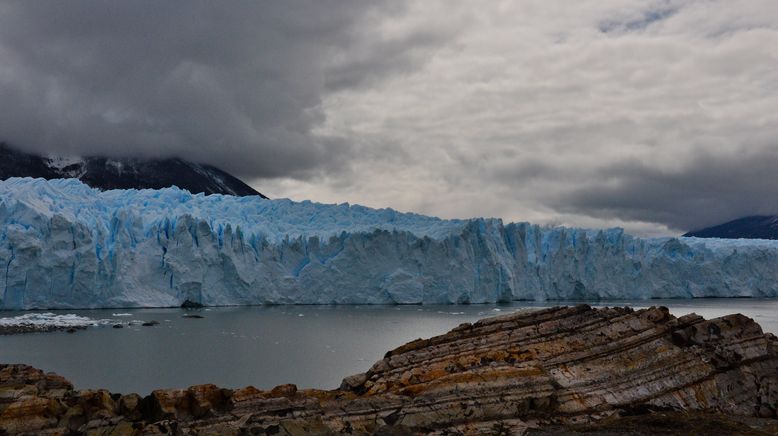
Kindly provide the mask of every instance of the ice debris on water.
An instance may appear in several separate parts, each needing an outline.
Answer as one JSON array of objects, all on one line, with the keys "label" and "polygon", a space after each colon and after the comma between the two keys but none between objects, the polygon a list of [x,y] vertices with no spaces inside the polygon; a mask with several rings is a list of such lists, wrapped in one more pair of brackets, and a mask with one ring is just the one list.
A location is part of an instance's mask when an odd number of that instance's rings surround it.
[{"label": "ice debris on water", "polygon": [[13,317],[6,317],[0,318],[0,326],[5,327],[31,326],[40,327],[57,327],[66,328],[71,327],[75,328],[95,326],[102,326],[113,325],[115,321],[108,319],[94,319],[73,314],[38,313],[28,313]]}]

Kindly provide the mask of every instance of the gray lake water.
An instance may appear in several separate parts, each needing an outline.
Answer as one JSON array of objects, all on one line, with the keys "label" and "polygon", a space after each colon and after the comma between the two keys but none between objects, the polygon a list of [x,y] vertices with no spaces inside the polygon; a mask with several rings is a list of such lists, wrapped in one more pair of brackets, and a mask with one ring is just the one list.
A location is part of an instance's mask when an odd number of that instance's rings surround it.
[{"label": "gray lake water", "polygon": [[[153,327],[132,326],[121,329],[94,327],[72,334],[61,332],[0,336],[0,363],[24,363],[63,375],[75,384],[77,389],[106,388],[114,392],[147,394],[157,388],[178,388],[207,382],[230,388],[252,385],[263,390],[284,383],[294,383],[301,387],[336,388],[345,376],[365,371],[387,351],[411,340],[441,334],[462,323],[532,307],[536,308],[579,303],[573,302],[534,303],[518,302],[511,305],[405,306],[293,306],[213,308],[190,312],[179,309],[125,309],[61,311],[57,314],[72,313],[96,319],[112,318],[122,322],[158,320],[160,325]],[[778,300],[744,299],[706,299],[702,300],[662,300],[589,303],[595,306],[632,306],[637,308],[658,305],[667,306],[676,317],[692,312],[711,318],[739,312],[756,320],[766,332],[778,333]],[[181,318],[184,313],[199,313],[203,319]],[[16,316],[20,312],[0,312],[0,317]]]}]

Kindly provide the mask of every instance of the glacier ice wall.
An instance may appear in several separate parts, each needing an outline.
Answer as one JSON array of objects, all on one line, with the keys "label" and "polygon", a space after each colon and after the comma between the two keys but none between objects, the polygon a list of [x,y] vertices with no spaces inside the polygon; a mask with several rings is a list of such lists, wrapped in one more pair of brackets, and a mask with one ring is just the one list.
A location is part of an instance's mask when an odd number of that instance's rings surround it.
[{"label": "glacier ice wall", "polygon": [[180,189],[96,191],[74,179],[48,181],[28,178],[0,181],[0,309],[178,306],[186,299],[209,305],[371,303],[478,303],[524,299],[539,300],[592,298],[617,299],[664,297],[769,297],[778,296],[778,241],[677,238],[640,239],[615,229],[597,231],[566,228],[546,228],[525,223],[504,224],[498,219],[446,220],[384,209],[243,197],[193,195]]}]

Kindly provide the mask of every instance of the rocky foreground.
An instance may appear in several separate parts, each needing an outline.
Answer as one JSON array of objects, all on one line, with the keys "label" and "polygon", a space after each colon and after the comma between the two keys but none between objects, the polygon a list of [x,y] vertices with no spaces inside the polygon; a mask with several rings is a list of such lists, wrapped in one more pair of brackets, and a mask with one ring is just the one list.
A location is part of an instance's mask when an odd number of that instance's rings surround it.
[{"label": "rocky foreground", "polygon": [[413,341],[390,352],[365,373],[346,378],[339,390],[299,390],[293,385],[281,385],[267,392],[250,387],[231,391],[207,384],[183,390],[159,390],[144,398],[135,394],[121,395],[103,391],[76,391],[65,378],[22,365],[0,365],[0,434],[318,434],[577,434],[644,434],[660,431],[666,434],[715,433],[724,434],[774,434],[778,429],[778,340],[746,316],[732,315],[707,321],[695,314],[676,318],[663,307],[635,311],[628,308],[594,309],[588,306],[575,306],[511,314],[462,325],[441,336]]}]

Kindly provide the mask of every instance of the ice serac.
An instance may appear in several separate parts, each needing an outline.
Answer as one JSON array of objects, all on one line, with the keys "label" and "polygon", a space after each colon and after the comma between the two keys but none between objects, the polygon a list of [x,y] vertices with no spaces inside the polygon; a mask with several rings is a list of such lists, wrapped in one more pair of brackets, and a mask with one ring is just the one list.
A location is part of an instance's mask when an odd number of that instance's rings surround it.
[{"label": "ice serac", "polygon": [[640,239],[618,229],[588,230],[503,222],[497,219],[450,220],[346,204],[334,205],[218,195],[193,195],[181,189],[98,191],[74,179],[51,180],[20,178],[0,181],[0,309],[177,306],[187,300],[208,305],[371,303],[477,303],[522,299],[541,300],[590,298],[715,297],[769,297],[778,296],[778,241],[680,238]]}]

